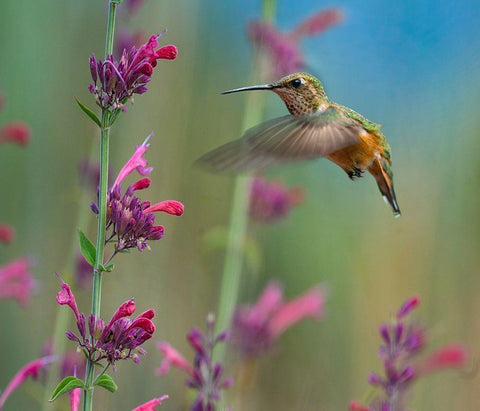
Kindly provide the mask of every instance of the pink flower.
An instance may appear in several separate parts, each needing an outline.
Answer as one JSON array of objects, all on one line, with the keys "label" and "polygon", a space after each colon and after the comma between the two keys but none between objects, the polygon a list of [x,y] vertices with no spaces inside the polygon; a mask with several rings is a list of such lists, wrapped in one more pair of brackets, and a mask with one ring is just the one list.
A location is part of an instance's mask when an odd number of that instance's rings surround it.
[{"label": "pink flower", "polygon": [[139,346],[152,337],[155,331],[155,327],[152,321],[155,315],[155,311],[150,309],[140,314],[134,319],[127,318],[135,312],[135,305],[133,298],[120,305],[106,326],[102,319],[91,314],[88,318],[88,323],[84,313],[79,313],[73,294],[68,285],[62,281],[62,289],[57,295],[57,302],[61,305],[68,305],[74,312],[77,322],[78,335],[69,330],[66,334],[67,339],[76,342],[87,358],[97,363],[105,359],[115,368],[116,361],[132,358],[134,362],[139,363],[139,354],[143,355],[146,351]]},{"label": "pink flower", "polygon": [[269,181],[265,179],[257,177],[252,180],[250,191],[250,199],[249,214],[252,221],[263,223],[270,223],[278,221],[286,217],[289,212],[303,201],[304,194],[302,188],[298,187],[294,187],[289,189],[280,181]]},{"label": "pink flower", "polygon": [[179,351],[174,348],[168,343],[160,340],[157,344],[157,348],[161,351],[164,356],[160,366],[156,371],[157,375],[162,376],[166,374],[172,366],[182,369],[188,373],[189,375],[193,375],[193,368]]},{"label": "pink flower", "polygon": [[397,319],[399,319],[407,315],[413,310],[419,306],[420,302],[420,298],[417,296],[413,296],[408,299],[404,302],[400,308],[397,313]]},{"label": "pink flower", "polygon": [[155,411],[155,406],[157,405],[161,405],[161,403],[165,400],[169,398],[168,395],[164,395],[158,398],[155,398],[139,406],[132,410],[133,411]]},{"label": "pink flower", "polygon": [[14,229],[10,226],[6,224],[2,223],[0,223],[0,242],[7,244],[11,243],[14,239],[15,234]]},{"label": "pink flower", "polygon": [[160,211],[165,212],[172,215],[179,216],[183,215],[184,209],[183,204],[177,201],[173,200],[167,200],[148,207],[142,212],[145,214]]},{"label": "pink flower", "polygon": [[125,104],[129,100],[133,100],[134,94],[144,94],[147,90],[147,85],[150,80],[159,59],[165,59],[172,60],[177,57],[177,48],[173,45],[169,45],[156,49],[159,45],[158,38],[165,33],[165,31],[160,34],[151,36],[148,41],[138,49],[133,45],[128,51],[124,48],[120,62],[116,61],[113,55],[109,55],[104,61],[96,59],[94,55],[90,57],[89,62],[92,81],[88,88],[90,92],[95,96],[97,104],[104,110],[111,110],[116,111],[121,109],[126,110]]},{"label": "pink flower", "polygon": [[79,409],[80,404],[80,400],[82,392],[81,388],[74,388],[76,389],[71,390],[69,394],[70,398],[71,411],[78,411]]},{"label": "pink flower", "polygon": [[29,376],[33,379],[37,379],[40,371],[45,369],[47,365],[57,360],[56,356],[46,356],[33,361],[29,363],[22,367],[18,373],[14,376],[0,396],[0,410],[2,410],[5,403],[7,399],[15,389],[17,389]]},{"label": "pink flower", "polygon": [[[149,146],[148,141],[151,136],[150,134],[142,145],[137,147],[134,153],[119,173],[112,187],[107,192],[107,229],[108,233],[106,242],[112,241],[116,237],[115,249],[119,251],[137,247],[141,251],[150,248],[148,241],[161,239],[164,234],[164,226],[155,224],[156,217],[153,213],[160,211],[177,216],[181,216],[185,210],[183,204],[177,201],[169,200],[152,205],[150,201],[143,201],[134,194],[138,191],[150,187],[151,181],[147,176],[130,185],[123,193],[121,183],[135,170],[141,175],[148,175],[152,170],[147,161],[143,156]],[[90,209],[98,214],[98,206],[93,202]]]},{"label": "pink flower", "polygon": [[151,144],[147,144],[152,135],[151,133],[140,146],[137,146],[135,151],[131,158],[127,162],[122,168],[119,173],[111,189],[120,184],[129,174],[136,170],[139,174],[143,176],[147,175],[151,173],[153,169],[152,167],[147,167],[148,162],[143,156],[150,145]]},{"label": "pink flower", "polygon": [[63,281],[61,285],[62,289],[57,293],[56,300],[58,304],[63,305],[68,305],[72,310],[76,318],[77,322],[80,320],[80,316],[74,295],[73,294],[69,285]]},{"label": "pink flower", "polygon": [[23,146],[27,145],[30,139],[32,133],[30,127],[26,123],[17,121],[8,124],[0,128],[0,143],[10,142],[16,144]]},{"label": "pink flower", "polygon": [[17,300],[20,305],[25,306],[29,303],[35,283],[30,272],[30,259],[26,257],[22,257],[12,261],[0,268],[0,299],[13,298]]},{"label": "pink flower", "polygon": [[254,21],[249,24],[248,31],[248,35],[251,42],[263,49],[270,55],[271,71],[270,76],[275,77],[282,77],[289,74],[303,70],[305,65],[304,58],[299,43],[303,37],[316,35],[337,24],[343,19],[343,15],[339,10],[331,9],[317,13],[300,23],[295,29],[290,32],[282,32],[267,22]]},{"label": "pink flower", "polygon": [[421,360],[415,365],[415,368],[418,373],[423,376],[449,368],[456,369],[465,367],[468,357],[468,353],[464,346],[457,344],[451,344],[438,349]]},{"label": "pink flower", "polygon": [[308,318],[319,319],[323,317],[325,309],[326,291],[319,285],[304,294],[285,303],[283,299],[282,289],[278,283],[270,282],[267,286],[255,305],[239,307],[234,314],[232,329],[232,341],[234,345],[243,355],[251,357],[258,355],[272,346],[276,339],[289,328],[301,320]]}]

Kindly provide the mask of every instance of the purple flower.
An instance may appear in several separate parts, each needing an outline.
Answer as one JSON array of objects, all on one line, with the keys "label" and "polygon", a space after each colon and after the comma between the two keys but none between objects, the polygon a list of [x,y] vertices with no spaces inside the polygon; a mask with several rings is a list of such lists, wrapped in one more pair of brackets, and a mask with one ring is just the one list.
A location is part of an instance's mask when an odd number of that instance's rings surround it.
[{"label": "purple flower", "polygon": [[39,377],[39,373],[47,368],[49,364],[57,360],[57,358],[53,356],[46,356],[30,362],[20,369],[16,375],[14,376],[0,396],[0,410],[2,410],[5,403],[7,399],[16,388],[18,388],[29,376],[33,379],[37,379]]},{"label": "purple flower", "polygon": [[149,40],[138,49],[133,45],[128,52],[125,48],[119,62],[118,63],[112,55],[107,56],[106,61],[98,60],[92,55],[89,61],[91,74],[93,82],[89,86],[89,91],[95,95],[97,102],[103,110],[113,110],[124,109],[127,100],[132,99],[134,94],[142,94],[147,91],[146,85],[150,80],[158,59],[165,59],[172,60],[176,58],[177,54],[177,48],[172,45],[164,46],[156,50],[158,46],[158,39],[165,31],[157,35],[151,36]]},{"label": "purple flower", "polygon": [[289,328],[296,323],[306,318],[318,319],[323,317],[325,310],[326,293],[322,287],[316,286],[302,295],[284,303],[282,289],[278,283],[270,282],[254,305],[240,307],[235,312],[232,324],[232,336],[231,340],[234,347],[245,357],[255,357],[272,347],[275,341]]},{"label": "purple flower", "polygon": [[103,320],[92,315],[88,316],[88,322],[84,313],[79,313],[75,299],[69,285],[62,281],[62,290],[58,292],[56,299],[60,305],[68,305],[72,310],[76,318],[78,335],[68,330],[65,336],[70,340],[76,342],[90,360],[95,363],[105,359],[115,368],[116,361],[132,358],[135,362],[139,362],[138,354],[144,355],[145,351],[139,346],[152,337],[156,327],[151,320],[155,314],[153,309],[147,310],[133,319],[128,318],[134,313],[136,307],[133,298],[127,301],[120,306],[106,325]]},{"label": "purple flower", "polygon": [[165,342],[161,342],[157,345],[164,355],[164,359],[158,371],[159,375],[164,375],[169,370],[170,366],[175,366],[187,372],[188,376],[186,383],[188,387],[197,390],[198,394],[194,402],[191,407],[191,411],[214,411],[215,405],[221,398],[220,391],[230,387],[233,383],[232,379],[223,377],[224,366],[219,363],[214,363],[212,358],[213,350],[217,343],[226,341],[227,333],[222,333],[216,336],[214,334],[214,319],[212,314],[207,317],[207,331],[205,334],[196,328],[192,329],[187,336],[189,342],[195,352],[193,368],[178,351]]},{"label": "purple flower", "polygon": [[263,223],[271,223],[280,220],[286,216],[291,210],[302,202],[304,197],[303,190],[299,187],[295,187],[287,189],[283,183],[279,181],[269,181],[265,179],[257,177],[252,180],[251,187],[249,214],[252,221]]},{"label": "purple flower", "polygon": [[29,258],[25,257],[21,257],[14,260],[1,267],[0,268],[0,299],[12,298],[16,300],[21,306],[25,306],[29,303],[33,289],[34,289],[35,283],[30,272],[31,263]]},{"label": "purple flower", "polygon": [[[106,227],[108,232],[106,242],[114,240],[116,251],[121,251],[136,247],[141,251],[149,248],[148,241],[161,239],[165,233],[162,225],[155,225],[155,212],[161,211],[176,216],[182,216],[184,209],[183,204],[177,201],[169,200],[152,205],[149,201],[143,201],[134,195],[138,191],[150,187],[151,180],[145,177],[132,184],[122,193],[121,182],[135,170],[142,176],[148,175],[152,170],[147,161],[143,156],[149,146],[148,142],[150,135],[142,145],[137,147],[135,152],[120,171],[113,185],[107,193],[107,218]],[[90,206],[94,212],[98,214],[98,208],[95,203]]]},{"label": "purple flower", "polygon": [[406,300],[397,312],[394,320],[387,324],[382,324],[379,329],[380,336],[383,342],[379,349],[379,357],[383,360],[384,376],[372,372],[367,379],[371,386],[380,388],[383,392],[375,397],[368,406],[355,401],[351,401],[349,409],[353,411],[387,411],[391,410],[406,411],[405,394],[415,380],[432,372],[448,368],[461,368],[466,364],[467,354],[466,350],[460,345],[446,346],[419,360],[416,358],[426,346],[426,332],[424,327],[416,323],[406,322],[405,318],[419,305],[420,301],[419,297],[415,296]]},{"label": "purple flower", "polygon": [[330,9],[315,14],[303,21],[293,30],[289,32],[282,32],[268,22],[254,21],[249,24],[248,29],[248,36],[251,42],[262,50],[266,51],[270,57],[271,77],[282,77],[289,74],[303,70],[305,66],[304,57],[299,44],[300,40],[307,36],[312,36],[321,33],[330,27],[339,23],[343,19],[343,15],[338,9]]}]

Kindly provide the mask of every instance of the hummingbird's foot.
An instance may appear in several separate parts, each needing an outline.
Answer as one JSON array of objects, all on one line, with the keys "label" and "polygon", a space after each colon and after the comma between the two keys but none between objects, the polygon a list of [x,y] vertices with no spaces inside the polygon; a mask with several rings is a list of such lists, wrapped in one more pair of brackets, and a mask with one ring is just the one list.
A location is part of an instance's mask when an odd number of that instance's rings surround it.
[{"label": "hummingbird's foot", "polygon": [[350,179],[353,181],[357,178],[362,178],[365,171],[357,167],[354,167],[353,170],[352,170],[348,172],[347,173]]}]

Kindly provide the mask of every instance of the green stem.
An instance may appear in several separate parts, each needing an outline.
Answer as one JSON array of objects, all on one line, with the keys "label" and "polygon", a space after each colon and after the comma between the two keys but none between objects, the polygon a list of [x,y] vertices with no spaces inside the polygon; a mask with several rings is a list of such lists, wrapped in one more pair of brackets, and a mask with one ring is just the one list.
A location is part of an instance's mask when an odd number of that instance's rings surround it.
[{"label": "green stem", "polygon": [[[216,333],[222,332],[229,328],[230,323],[238,298],[238,292],[240,286],[243,262],[243,252],[248,223],[248,209],[250,197],[250,177],[238,177],[235,182],[233,200],[223,273],[221,284],[216,327]],[[260,100],[253,93],[248,95],[244,121],[245,128],[260,121],[262,112]],[[276,0],[263,0],[263,9],[262,16],[264,20],[273,21],[276,7]],[[252,69],[254,74],[259,73],[263,78],[263,70],[267,67],[262,56],[256,56]],[[225,345],[217,346],[214,356],[214,361],[224,362],[225,356]]]},{"label": "green stem", "polygon": [[[110,113],[103,109],[101,122],[102,122],[100,146],[100,169],[99,198],[98,209],[99,207],[96,249],[96,256],[94,270],[91,313],[96,317],[100,317],[102,277],[102,269],[104,257],[107,205],[108,175],[109,149],[110,125]],[[86,368],[84,398],[83,411],[92,411],[93,401],[95,365],[89,358]],[[116,7],[119,0],[109,0],[109,7],[105,48],[105,58],[113,52],[113,47]]]}]

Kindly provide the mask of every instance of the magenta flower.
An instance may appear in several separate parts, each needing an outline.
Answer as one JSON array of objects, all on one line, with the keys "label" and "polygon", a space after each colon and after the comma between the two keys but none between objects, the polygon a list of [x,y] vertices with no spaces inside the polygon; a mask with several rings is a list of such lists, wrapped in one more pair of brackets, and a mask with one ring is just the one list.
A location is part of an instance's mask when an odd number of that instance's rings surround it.
[{"label": "magenta flower", "polygon": [[275,77],[279,78],[292,73],[304,70],[305,66],[304,57],[299,44],[304,37],[317,35],[330,27],[339,23],[343,19],[343,15],[338,9],[331,9],[317,13],[303,21],[293,30],[289,32],[282,32],[267,22],[255,21],[251,22],[248,27],[248,36],[251,42],[262,50],[265,50],[270,58],[271,73],[268,73],[269,77]]},{"label": "magenta flower", "polygon": [[25,123],[17,121],[18,122],[12,122],[0,128],[0,144],[8,142],[19,145],[23,146],[27,145],[30,139],[32,133],[30,127]]},{"label": "magenta flower", "polygon": [[165,400],[169,398],[168,395],[164,395],[158,398],[155,398],[133,409],[132,411],[155,411],[156,409],[156,405],[161,405],[161,403]]},{"label": "magenta flower", "polygon": [[62,289],[58,293],[56,299],[59,305],[68,305],[75,315],[79,336],[71,331],[66,331],[66,337],[70,340],[76,342],[89,360],[95,363],[105,359],[115,368],[116,361],[132,358],[135,362],[139,362],[138,354],[144,355],[146,351],[139,347],[154,335],[155,327],[151,319],[156,315],[153,309],[147,310],[133,319],[128,318],[134,313],[136,307],[133,298],[127,301],[120,306],[106,325],[103,320],[92,315],[88,316],[88,325],[85,315],[79,312],[74,296],[68,284],[62,281]]},{"label": "magenta flower", "polygon": [[302,295],[287,302],[283,302],[283,293],[279,284],[275,282],[270,282],[259,298],[256,304],[248,306],[243,306],[237,309],[234,315],[232,325],[232,344],[245,357],[255,357],[271,348],[276,340],[289,328],[301,320],[308,318],[321,319],[325,313],[326,291],[320,286],[316,286]]},{"label": "magenta flower", "polygon": [[21,257],[14,260],[1,267],[0,268],[0,299],[13,298],[22,306],[26,306],[29,302],[35,285],[33,278],[30,272],[30,267],[31,263],[29,258],[25,257]]},{"label": "magenta flower", "polygon": [[105,61],[97,60],[93,54],[89,61],[91,74],[93,82],[89,86],[89,91],[95,95],[97,103],[104,110],[113,110],[124,109],[128,99],[133,100],[133,94],[142,94],[147,91],[146,85],[151,79],[154,67],[157,65],[157,60],[162,59],[174,60],[177,56],[177,48],[172,45],[164,46],[158,49],[158,38],[166,32],[164,31],[158,35],[154,35],[143,45],[138,49],[133,45],[128,52],[125,48],[119,62],[110,54]]},{"label": "magenta flower", "polygon": [[385,377],[375,373],[371,373],[368,378],[370,385],[382,389],[381,393],[374,397],[370,404],[366,405],[353,400],[348,408],[352,411],[406,411],[406,393],[414,382],[419,378],[440,370],[451,368],[461,368],[466,365],[467,353],[463,346],[459,345],[446,346],[419,360],[416,358],[426,346],[426,332],[424,327],[412,322],[406,322],[405,318],[419,305],[420,301],[419,297],[413,297],[406,300],[397,312],[395,320],[387,324],[382,324],[379,330],[383,342],[379,349],[379,356],[383,361]]},{"label": "magenta flower", "polygon": [[46,356],[30,362],[20,369],[18,373],[14,376],[0,396],[0,411],[2,410],[5,403],[7,399],[15,389],[16,389],[28,378],[37,379],[40,372],[46,369],[49,364],[57,360],[56,356]]},{"label": "magenta flower", "polygon": [[[176,216],[182,216],[184,209],[183,203],[172,200],[164,201],[153,205],[148,201],[142,201],[134,195],[137,191],[149,188],[151,181],[146,176],[128,187],[122,196],[121,182],[135,170],[142,176],[148,175],[152,170],[147,161],[143,156],[149,146],[148,142],[150,135],[142,145],[137,147],[135,152],[120,171],[113,185],[107,193],[107,243],[115,238],[115,251],[121,251],[136,247],[141,251],[149,248],[148,241],[161,239],[164,234],[164,227],[160,225],[155,225],[155,212],[161,211]],[[90,206],[94,212],[98,214],[98,207],[94,203]]]},{"label": "magenta flower", "polygon": [[158,375],[163,375],[169,371],[171,365],[184,370],[188,375],[185,385],[198,391],[197,397],[191,407],[191,411],[210,411],[215,410],[215,405],[221,398],[220,394],[222,389],[229,388],[233,383],[232,378],[223,378],[224,368],[222,364],[213,362],[212,356],[215,345],[226,340],[228,334],[224,333],[214,336],[214,324],[213,315],[207,316],[207,330],[206,335],[194,327],[186,337],[195,352],[194,366],[189,364],[182,354],[165,342],[159,342],[158,347],[164,355],[164,359],[157,371]]},{"label": "magenta flower", "polygon": [[295,187],[287,189],[283,183],[279,181],[269,181],[265,179],[257,177],[252,180],[250,191],[250,203],[249,212],[251,220],[260,223],[270,223],[278,221],[284,218],[291,210],[302,202],[304,197],[303,190],[299,187]]},{"label": "magenta flower", "polygon": [[14,239],[15,235],[14,229],[10,226],[6,224],[2,223],[0,223],[0,242],[7,244],[11,243]]},{"label": "magenta flower", "polygon": [[75,388],[69,392],[70,400],[71,411],[78,411],[79,409],[82,390],[81,388]]}]

